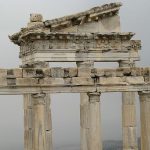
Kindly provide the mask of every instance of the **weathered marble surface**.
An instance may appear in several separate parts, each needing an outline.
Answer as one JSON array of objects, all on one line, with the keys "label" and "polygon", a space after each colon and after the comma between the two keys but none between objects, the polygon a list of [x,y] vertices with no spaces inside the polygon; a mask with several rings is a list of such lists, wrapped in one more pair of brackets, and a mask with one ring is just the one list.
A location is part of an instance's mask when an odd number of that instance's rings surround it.
[{"label": "weathered marble surface", "polygon": [[140,109],[141,125],[141,150],[146,150],[150,149],[150,92],[141,92],[139,93],[140,97]]},{"label": "weathered marble surface", "polygon": [[[48,93],[58,93],[62,92],[77,93],[81,93],[81,103],[80,107],[81,121],[81,150],[102,150],[102,145],[100,113],[100,93],[105,92],[124,92],[122,95],[122,110],[123,146],[123,150],[137,150],[136,135],[136,129],[135,92],[139,92],[141,105],[141,138],[142,150],[149,150],[150,148],[149,110],[150,72],[150,68],[138,68],[134,67],[135,61],[140,61],[139,52],[141,48],[141,41],[137,40],[131,40],[134,34],[130,32],[124,33],[121,32],[120,18],[118,13],[122,3],[110,3],[99,7],[95,7],[87,11],[72,15],[45,21],[44,22],[41,14],[31,14],[30,21],[25,28],[22,28],[21,31],[9,37],[12,42],[20,46],[20,57],[22,61],[22,69],[0,69],[0,94],[27,94],[25,99],[27,100],[24,105],[25,119],[25,146],[25,150],[30,150],[32,146],[34,150],[47,150],[52,149],[52,128],[48,122],[51,122],[50,109],[46,106],[50,104],[45,102],[45,97],[41,97],[40,95],[45,95]],[[78,68],[42,68],[33,69],[35,64],[42,64],[46,62],[76,62],[78,67]],[[118,62],[120,68],[112,69],[104,69],[94,68],[94,62]],[[31,107],[31,103],[29,100],[32,93],[34,103]],[[45,114],[45,107],[48,111]],[[31,141],[31,135],[34,135]],[[32,120],[35,123],[32,125]],[[32,130],[31,126],[35,128]]]},{"label": "weathered marble surface", "polygon": [[[2,92],[3,93],[18,94],[30,93],[43,91],[47,93],[54,92],[75,92],[79,93],[86,92],[93,92],[97,90],[97,91],[101,92],[134,91],[140,91],[144,90],[146,91],[150,90],[150,82],[149,77],[150,71],[149,73],[150,68],[132,68],[134,69],[129,68],[107,69],[92,69],[88,70],[87,68],[85,69],[65,68],[67,69],[59,68],[53,68],[49,69],[45,68],[41,69],[36,69],[30,68],[32,69],[27,69],[23,68],[25,69],[7,69],[1,69],[0,72],[0,93]],[[84,72],[85,76],[83,77],[81,76]],[[60,75],[60,71],[61,73],[61,78]]]}]

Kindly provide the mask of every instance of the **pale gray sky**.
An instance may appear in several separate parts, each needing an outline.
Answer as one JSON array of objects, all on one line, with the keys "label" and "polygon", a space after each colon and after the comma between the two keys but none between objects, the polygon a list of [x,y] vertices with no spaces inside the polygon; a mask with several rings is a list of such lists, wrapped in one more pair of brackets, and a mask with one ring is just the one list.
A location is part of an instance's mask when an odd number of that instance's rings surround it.
[{"label": "pale gray sky", "polygon": [[[44,0],[0,0],[0,41],[0,68],[14,68],[19,66],[20,62],[18,57],[19,51],[19,47],[11,43],[8,38],[8,35],[12,34],[20,30],[20,28],[25,26],[29,20],[29,13],[39,13],[43,14],[45,20],[67,15],[88,9],[94,6],[100,5],[106,3],[113,2],[115,1],[110,0]],[[52,111],[53,117],[54,139],[54,143],[55,149],[64,146],[69,147],[70,145],[78,147],[80,138],[79,133],[79,94],[60,94],[56,95],[52,95]],[[0,150],[18,150],[23,149],[23,115],[22,96],[0,96]],[[131,31],[136,33],[135,39],[141,39],[142,41],[141,62],[138,63],[138,65],[143,66],[150,66],[150,52],[149,48],[150,30],[150,21],[149,17],[150,13],[150,0],[120,0],[125,5],[121,8],[120,15],[121,17],[122,31]],[[113,93],[109,94],[104,94],[101,96],[102,102],[102,115],[103,135],[103,139],[121,139],[121,95],[118,93]],[[139,130],[139,109],[137,109],[138,115],[138,132]],[[139,107],[138,100],[137,101],[137,108]],[[96,66],[103,66],[97,63]],[[106,65],[103,63],[104,67]],[[64,65],[68,66],[67,64]]]}]

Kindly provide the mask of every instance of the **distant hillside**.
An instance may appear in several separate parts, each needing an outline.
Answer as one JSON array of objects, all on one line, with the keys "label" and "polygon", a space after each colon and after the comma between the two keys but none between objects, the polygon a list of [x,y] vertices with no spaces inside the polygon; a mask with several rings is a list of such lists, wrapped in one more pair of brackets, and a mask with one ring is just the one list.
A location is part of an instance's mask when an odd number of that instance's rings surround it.
[{"label": "distant hillside", "polygon": [[[103,150],[122,150],[123,149],[122,146],[122,141],[108,140],[106,141],[104,141],[103,144]],[[71,145],[69,146],[62,146],[58,148],[57,146],[56,150],[80,150],[80,147],[75,145]],[[140,137],[138,140],[138,148],[139,146],[138,150],[142,150],[140,148]]]},{"label": "distant hillside", "polygon": [[[122,147],[122,141],[118,141],[108,140],[110,141],[105,141],[103,142],[103,146],[104,150],[122,150],[123,148],[122,149],[123,145]],[[140,145],[140,138],[138,138],[138,149],[141,150]]]},{"label": "distant hillside", "polygon": [[122,150],[122,141],[105,141],[104,140],[103,145],[104,150]]}]

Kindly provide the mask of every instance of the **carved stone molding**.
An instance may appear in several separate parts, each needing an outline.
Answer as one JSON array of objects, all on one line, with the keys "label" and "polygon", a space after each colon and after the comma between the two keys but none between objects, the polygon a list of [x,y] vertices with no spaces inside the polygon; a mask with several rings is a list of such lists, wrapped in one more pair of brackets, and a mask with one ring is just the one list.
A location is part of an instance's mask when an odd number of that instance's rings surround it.
[{"label": "carved stone molding", "polygon": [[99,102],[100,102],[100,97],[101,93],[95,92],[91,93],[88,93],[90,103]]},{"label": "carved stone molding", "polygon": [[44,93],[36,93],[38,94],[33,94],[31,95],[33,99],[33,105],[46,105],[46,101],[45,97],[46,99],[46,94]]}]

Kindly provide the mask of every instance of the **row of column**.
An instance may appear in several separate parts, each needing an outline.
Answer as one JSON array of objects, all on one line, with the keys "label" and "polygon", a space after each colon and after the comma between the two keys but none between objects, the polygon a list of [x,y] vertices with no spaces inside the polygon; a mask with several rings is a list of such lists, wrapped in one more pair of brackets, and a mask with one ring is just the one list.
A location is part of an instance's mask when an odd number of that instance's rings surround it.
[{"label": "row of column", "polygon": [[[50,99],[49,95],[42,93],[37,94],[28,94],[24,95],[24,116],[25,130],[24,134],[25,138],[25,150],[53,150],[52,141],[52,125],[50,105]],[[100,107],[100,93],[81,93],[80,96],[80,121],[81,131],[80,129],[81,137],[81,150],[102,150],[101,122]],[[135,92],[122,92],[122,112],[123,146],[123,150],[138,150],[137,144],[136,133],[136,119],[135,96]],[[140,97],[141,113],[141,150],[150,150],[150,93],[139,92]],[[87,62],[76,63],[78,67],[93,67],[95,63]],[[119,67],[126,67],[126,63],[122,63]]]},{"label": "row of column", "polygon": [[37,94],[32,94],[34,95],[28,94],[24,95],[24,149],[27,150],[51,150],[53,149],[52,140],[52,125],[51,118],[50,103],[50,98],[47,94],[41,93]]},{"label": "row of column", "polygon": [[[49,135],[47,132],[46,122],[47,122],[45,114],[46,101],[47,97],[46,94],[42,93],[40,94],[35,94],[31,95],[32,99],[32,109],[34,110],[28,110],[29,112],[32,111],[32,118],[28,118],[29,120],[24,122],[28,122],[28,128],[25,128],[25,134],[26,138],[25,145],[25,149],[30,150],[52,150],[52,135],[51,131],[48,130]],[[100,93],[88,93],[87,96],[88,102],[84,103],[82,100],[81,109],[81,150],[102,150],[101,122],[100,107]],[[141,150],[149,150],[150,148],[150,93],[145,93],[141,92],[140,94],[139,92],[140,97],[141,109]],[[123,129],[126,138],[124,139],[126,143],[123,148],[125,150],[136,150],[138,149],[135,141],[136,141],[135,131],[133,129],[132,125],[130,126],[125,126],[124,121],[123,122],[123,127],[128,129]],[[128,145],[132,145],[129,149]],[[125,112],[127,113],[131,113],[130,110],[129,112]],[[27,113],[27,109],[26,112],[24,113]],[[127,119],[130,120],[132,119]],[[128,122],[127,125],[129,124]]]},{"label": "row of column", "polygon": [[[25,121],[24,119],[25,125],[25,150],[52,150],[52,133],[48,134],[48,138],[47,135],[47,121],[45,113],[46,103],[47,99],[47,95],[43,93],[38,93],[40,94],[36,94],[28,95],[28,98],[26,97],[27,95],[25,95],[25,99],[32,100],[32,107],[28,106],[24,111],[25,111]],[[95,149],[96,150],[101,150],[102,148],[102,140],[100,135],[101,131],[100,118],[100,93],[88,93],[88,96],[89,104],[81,108],[83,113],[83,110],[86,114],[87,112],[85,111],[89,111],[85,118],[81,116],[82,120],[81,125],[82,127],[88,129],[84,132],[86,132],[85,137],[88,142],[87,142],[89,150]],[[84,141],[82,141],[84,146]],[[28,103],[27,101],[24,103]],[[27,104],[24,105],[27,106]]]}]

